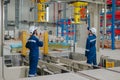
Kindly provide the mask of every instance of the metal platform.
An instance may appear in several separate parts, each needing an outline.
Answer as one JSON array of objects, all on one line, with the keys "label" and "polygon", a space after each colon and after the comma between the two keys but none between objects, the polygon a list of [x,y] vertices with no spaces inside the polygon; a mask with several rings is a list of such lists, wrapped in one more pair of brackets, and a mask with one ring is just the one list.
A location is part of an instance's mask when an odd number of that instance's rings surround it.
[{"label": "metal platform", "polygon": [[89,77],[95,78],[91,80],[119,80],[120,79],[120,75],[119,77],[120,73],[115,72],[104,69],[95,69],[97,70],[92,70],[80,71],[77,73],[81,75],[82,74],[83,75],[84,73],[84,76]]},{"label": "metal platform", "polygon": [[90,80],[90,79],[77,75],[79,74],[71,73],[66,73],[62,74],[58,74],[45,76],[42,76],[29,78],[17,79],[20,80]]}]

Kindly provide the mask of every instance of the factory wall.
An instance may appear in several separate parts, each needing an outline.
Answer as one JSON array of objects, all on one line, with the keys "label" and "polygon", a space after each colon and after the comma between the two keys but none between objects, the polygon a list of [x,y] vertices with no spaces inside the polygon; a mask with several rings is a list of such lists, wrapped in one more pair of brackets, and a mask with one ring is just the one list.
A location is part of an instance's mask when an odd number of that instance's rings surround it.
[{"label": "factory wall", "polygon": [[[33,9],[30,13],[30,7],[34,7],[34,4],[30,1],[32,0],[20,0],[19,13],[20,22],[21,20],[32,21],[34,20],[34,11]],[[54,7],[54,3],[50,3],[49,6],[50,7],[49,14],[49,22],[54,22],[54,18],[56,23],[57,20],[58,18],[58,3],[55,3],[55,8]],[[10,4],[8,4],[8,20],[13,21],[15,20],[15,0],[10,0]],[[65,9],[64,8],[64,3],[61,3],[61,9],[60,7],[61,11],[61,18],[64,18],[64,14],[65,10],[67,10],[66,11],[65,15],[66,13],[66,18],[70,18],[71,17],[73,13],[72,14],[73,10],[73,7],[71,7],[67,4],[66,3],[66,8],[67,9]],[[55,11],[53,10],[55,9]]]},{"label": "factory wall", "polygon": [[[20,21],[21,19],[24,20],[28,20],[26,21],[33,20],[34,19],[29,10],[31,5],[31,4],[30,0],[20,0],[19,14]],[[8,20],[14,21],[15,19],[15,0],[10,0],[10,3],[8,5]],[[22,3],[22,1],[23,1],[23,2]],[[21,5],[22,5],[22,6],[21,7]],[[30,17],[30,15],[31,15],[31,16]],[[31,17],[32,17],[32,18],[31,19]]]},{"label": "factory wall", "polygon": [[[70,18],[72,17],[73,19],[73,12],[74,14],[73,10],[74,12],[74,7],[69,5],[70,4],[66,4],[66,8],[65,9],[65,5],[64,7],[65,3],[60,3],[61,7],[59,7],[58,4],[59,3],[50,3],[49,6],[50,7],[49,12],[49,24],[47,25],[47,29],[48,31],[52,31],[55,36],[56,34],[56,25],[51,23],[56,23],[56,22],[58,19],[58,6],[60,10],[61,10],[61,17],[59,17],[59,19],[62,18]],[[20,5],[19,14],[19,18],[20,22],[21,20],[23,21],[24,20],[29,22],[30,21],[34,21],[34,11],[33,9],[30,13],[30,7],[34,7],[33,1],[32,3],[31,0],[20,0]],[[8,3],[8,20],[11,21],[15,21],[15,0],[11,0],[10,3],[9,5]],[[19,24],[19,28],[20,32],[22,30],[28,30],[29,26],[28,24],[22,24],[21,23]],[[44,30],[44,26],[45,26],[44,24],[40,23],[41,29]],[[9,28],[13,30],[15,28]],[[55,9],[54,7],[55,5]]]}]

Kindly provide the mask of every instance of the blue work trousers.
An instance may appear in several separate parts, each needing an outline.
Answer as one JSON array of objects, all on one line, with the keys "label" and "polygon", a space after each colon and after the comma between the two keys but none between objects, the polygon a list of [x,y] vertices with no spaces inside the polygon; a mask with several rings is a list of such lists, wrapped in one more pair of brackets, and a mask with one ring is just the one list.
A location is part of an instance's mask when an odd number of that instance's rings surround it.
[{"label": "blue work trousers", "polygon": [[96,65],[97,65],[96,56],[96,54],[92,54],[94,55],[88,55],[87,58],[87,63],[93,65],[91,64]]},{"label": "blue work trousers", "polygon": [[29,75],[33,75],[36,76],[37,72],[38,59],[39,56],[37,55],[29,55]]}]

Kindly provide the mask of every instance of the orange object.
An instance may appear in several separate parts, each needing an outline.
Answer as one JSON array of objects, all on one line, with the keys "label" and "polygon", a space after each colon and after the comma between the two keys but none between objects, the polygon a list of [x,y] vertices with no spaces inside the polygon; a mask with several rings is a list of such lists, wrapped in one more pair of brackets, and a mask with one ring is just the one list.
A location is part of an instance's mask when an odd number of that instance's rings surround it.
[{"label": "orange object", "polygon": [[86,17],[86,8],[82,8],[81,7],[80,12],[81,19],[85,19]]}]

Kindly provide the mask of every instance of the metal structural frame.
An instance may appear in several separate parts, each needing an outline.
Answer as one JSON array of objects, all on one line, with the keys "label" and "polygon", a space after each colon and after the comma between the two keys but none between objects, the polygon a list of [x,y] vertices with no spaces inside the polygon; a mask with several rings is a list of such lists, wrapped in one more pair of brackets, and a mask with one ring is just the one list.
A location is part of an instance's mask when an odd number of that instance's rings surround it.
[{"label": "metal structural frame", "polygon": [[116,0],[112,0],[112,26],[111,30],[112,32],[111,37],[112,42],[111,45],[112,43],[111,47],[113,51],[115,48],[115,9],[116,3],[115,5]]},{"label": "metal structural frame", "polygon": [[[68,33],[68,23],[67,25],[68,19],[59,19],[61,20],[57,21],[57,37],[59,34],[58,28],[60,25],[61,29],[61,36],[64,37],[65,36],[64,31],[66,28],[66,34]],[[67,43],[68,41],[68,35],[66,35],[66,39]]]},{"label": "metal structural frame", "polygon": [[15,25],[18,29],[19,27],[19,6],[20,0],[15,0]]},{"label": "metal structural frame", "polygon": [[[88,2],[88,3],[91,3],[89,4],[89,7],[91,7],[89,8],[90,11],[90,25],[91,27],[96,27],[97,30],[97,35],[98,37],[97,37],[97,52],[99,52],[100,44],[99,42],[100,42],[100,32],[99,32],[100,31],[100,15],[99,14],[100,14],[100,10],[101,10],[100,8],[102,8],[103,5],[105,6],[106,0],[58,0],[58,1],[55,0],[49,0],[50,2],[61,2],[62,3],[63,2],[63,3],[66,2],[67,3],[68,2],[69,3],[69,2],[78,2],[78,1],[81,1],[81,2]],[[93,8],[96,7],[96,9]],[[91,9],[93,10],[91,11]],[[90,8],[92,8],[90,9]],[[105,18],[104,18],[105,19]],[[105,21],[105,20],[104,21]]]}]

